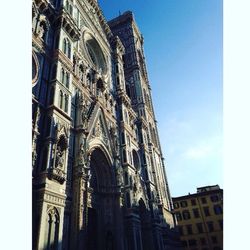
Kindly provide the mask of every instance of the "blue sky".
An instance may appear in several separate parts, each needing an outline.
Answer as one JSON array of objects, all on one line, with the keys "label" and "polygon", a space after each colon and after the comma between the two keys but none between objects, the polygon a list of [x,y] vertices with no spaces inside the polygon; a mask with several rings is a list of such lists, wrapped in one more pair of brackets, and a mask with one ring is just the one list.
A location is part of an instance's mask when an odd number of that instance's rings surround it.
[{"label": "blue sky", "polygon": [[162,149],[164,155],[170,189],[172,196],[177,196],[195,192],[198,186],[218,184],[223,188],[222,165],[222,33],[222,0],[157,0],[153,1],[147,0],[112,0],[106,1],[100,0],[99,3],[107,20],[111,19],[127,10],[133,11],[137,23],[145,39],[144,47],[152,93],[154,108],[156,116]]}]

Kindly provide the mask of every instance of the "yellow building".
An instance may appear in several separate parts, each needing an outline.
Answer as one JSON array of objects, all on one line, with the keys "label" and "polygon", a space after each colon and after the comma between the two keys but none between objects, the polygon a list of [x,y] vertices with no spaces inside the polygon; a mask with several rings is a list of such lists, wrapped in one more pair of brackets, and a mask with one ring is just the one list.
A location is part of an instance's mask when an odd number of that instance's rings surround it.
[{"label": "yellow building", "polygon": [[191,250],[223,250],[223,190],[217,185],[213,186],[208,186],[197,188],[197,193],[187,195],[173,198],[174,210],[179,227],[180,236],[184,249]]}]

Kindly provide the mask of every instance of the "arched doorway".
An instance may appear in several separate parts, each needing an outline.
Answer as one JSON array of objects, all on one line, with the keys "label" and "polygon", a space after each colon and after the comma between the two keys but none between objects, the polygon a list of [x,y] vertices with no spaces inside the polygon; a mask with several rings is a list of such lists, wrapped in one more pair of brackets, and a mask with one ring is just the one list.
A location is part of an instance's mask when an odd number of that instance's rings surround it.
[{"label": "arched doorway", "polygon": [[148,250],[152,249],[151,246],[151,236],[152,236],[150,231],[150,220],[149,211],[148,211],[144,202],[143,199],[140,199],[139,202],[139,206],[138,210],[140,218],[141,233],[142,243],[143,250]]},{"label": "arched doorway", "polygon": [[114,250],[115,248],[114,230],[115,216],[115,206],[116,198],[113,194],[115,185],[115,176],[110,162],[104,152],[99,148],[95,148],[91,155],[90,162],[90,174],[88,186],[88,194],[87,217],[87,238],[86,240],[87,250]]}]

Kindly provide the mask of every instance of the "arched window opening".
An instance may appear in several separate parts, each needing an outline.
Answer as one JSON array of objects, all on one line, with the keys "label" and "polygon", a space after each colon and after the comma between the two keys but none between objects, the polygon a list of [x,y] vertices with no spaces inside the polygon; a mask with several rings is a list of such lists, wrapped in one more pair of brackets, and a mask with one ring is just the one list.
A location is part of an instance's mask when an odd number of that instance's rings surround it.
[{"label": "arched window opening", "polygon": [[127,162],[127,158],[126,151],[127,150],[123,149],[123,162],[126,163]]},{"label": "arched window opening", "polygon": [[65,95],[65,103],[64,110],[67,114],[68,110],[68,97],[69,96]]},{"label": "arched window opening", "polygon": [[59,103],[60,110],[61,109],[63,108],[63,93],[60,89]]},{"label": "arched window opening", "polygon": [[66,54],[67,50],[67,41],[65,38],[63,41],[63,53]]},{"label": "arched window opening", "polygon": [[56,208],[54,208],[50,210],[47,215],[47,223],[45,232],[46,234],[45,241],[46,239],[45,245],[45,249],[57,249],[58,245],[59,226],[60,221],[58,212]]},{"label": "arched window opening", "polygon": [[65,73],[63,68],[61,71],[61,83],[64,84],[65,78]]},{"label": "arched window opening", "polygon": [[63,52],[69,59],[71,56],[71,45],[70,41],[66,38],[64,38],[63,43]]},{"label": "arched window opening", "polygon": [[68,58],[71,58],[71,45],[69,41],[68,40],[67,54]]},{"label": "arched window opening", "polygon": [[65,84],[68,89],[69,85],[69,73],[66,72],[65,83]]},{"label": "arched window opening", "polygon": [[132,153],[133,157],[133,164],[136,170],[139,171],[140,169],[140,163],[138,155],[136,151],[134,149]]}]

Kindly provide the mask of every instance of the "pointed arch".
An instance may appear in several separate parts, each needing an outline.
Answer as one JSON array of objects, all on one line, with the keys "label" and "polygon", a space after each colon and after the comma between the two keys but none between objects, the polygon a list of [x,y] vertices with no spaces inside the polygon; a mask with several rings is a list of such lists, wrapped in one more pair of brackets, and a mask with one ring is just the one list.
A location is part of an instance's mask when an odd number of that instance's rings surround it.
[{"label": "pointed arch", "polygon": [[47,212],[47,218],[45,230],[45,249],[57,249],[58,243],[59,230],[60,220],[60,216],[58,211],[56,207],[51,207]]}]

